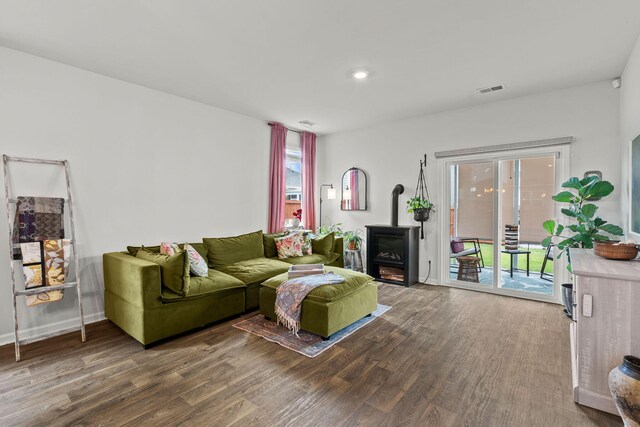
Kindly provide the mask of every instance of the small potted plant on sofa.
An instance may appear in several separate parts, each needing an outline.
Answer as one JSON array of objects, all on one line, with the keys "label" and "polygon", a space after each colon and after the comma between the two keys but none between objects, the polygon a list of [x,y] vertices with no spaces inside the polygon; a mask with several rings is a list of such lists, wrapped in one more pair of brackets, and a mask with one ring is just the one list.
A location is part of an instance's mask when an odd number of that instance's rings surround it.
[{"label": "small potted plant on sofa", "polygon": [[[563,253],[567,253],[568,263],[568,270],[571,271],[571,264],[569,248],[592,248],[599,242],[606,242],[610,241],[609,235],[620,236],[624,233],[621,227],[611,224],[599,217],[594,216],[598,208],[592,201],[599,200],[613,192],[614,187],[609,181],[603,181],[597,176],[589,176],[582,179],[573,176],[561,185],[567,189],[552,197],[555,202],[568,204],[568,208],[562,208],[561,212],[574,223],[565,226],[554,220],[548,220],[543,223],[543,227],[550,234],[542,242],[543,247],[548,247],[552,242],[559,251],[556,255],[559,259]],[[568,315],[572,314],[573,305],[572,296],[572,283],[562,284],[563,290],[563,298]]]},{"label": "small potted plant on sofa", "polygon": [[357,229],[354,231],[348,231],[344,233],[344,240],[347,250],[360,250],[363,240],[362,233],[363,235],[362,229]]},{"label": "small potted plant on sofa", "polygon": [[414,220],[416,221],[423,222],[428,220],[431,211],[433,210],[434,206],[428,199],[421,196],[417,196],[412,198],[407,201],[407,213],[414,213]]}]

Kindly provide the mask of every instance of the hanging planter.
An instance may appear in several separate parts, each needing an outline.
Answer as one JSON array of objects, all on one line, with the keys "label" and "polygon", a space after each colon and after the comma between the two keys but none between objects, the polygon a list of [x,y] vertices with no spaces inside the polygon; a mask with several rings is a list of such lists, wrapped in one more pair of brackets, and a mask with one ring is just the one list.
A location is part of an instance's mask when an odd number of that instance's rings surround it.
[{"label": "hanging planter", "polygon": [[420,171],[415,196],[407,201],[407,213],[414,213],[414,220],[421,223],[421,239],[424,239],[424,223],[429,219],[431,210],[434,210],[434,205],[431,203],[425,176],[424,169],[426,168],[427,160],[426,153],[424,156],[424,161],[420,160]]},{"label": "hanging planter", "polygon": [[425,208],[417,208],[419,209],[414,209],[414,220],[420,222],[426,222],[429,218],[429,214],[430,216],[431,209]]}]

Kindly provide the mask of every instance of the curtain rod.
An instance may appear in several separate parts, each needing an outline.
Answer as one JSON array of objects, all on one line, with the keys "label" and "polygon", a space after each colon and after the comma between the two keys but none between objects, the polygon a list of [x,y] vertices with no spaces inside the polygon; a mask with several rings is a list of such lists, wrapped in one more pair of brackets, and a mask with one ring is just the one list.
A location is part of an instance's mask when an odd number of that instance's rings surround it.
[{"label": "curtain rod", "polygon": [[[294,129],[288,127],[283,125],[287,130],[296,133],[300,134],[304,131],[301,131]],[[271,126],[275,123],[272,122],[267,122],[268,125]]]}]

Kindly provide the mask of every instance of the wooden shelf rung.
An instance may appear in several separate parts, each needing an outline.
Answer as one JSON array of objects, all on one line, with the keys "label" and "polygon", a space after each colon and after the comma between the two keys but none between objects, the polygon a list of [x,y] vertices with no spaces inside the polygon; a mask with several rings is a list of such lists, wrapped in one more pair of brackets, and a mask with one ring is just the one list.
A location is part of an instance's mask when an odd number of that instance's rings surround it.
[{"label": "wooden shelf rung", "polygon": [[[14,198],[10,198],[9,201],[9,203],[17,203],[18,199]],[[65,203],[69,202],[67,201],[69,200],[65,198],[63,199]]]},{"label": "wooden shelf rung", "polygon": [[[46,239],[49,240],[69,240],[70,244],[73,245],[74,243],[73,239]],[[12,244],[14,249],[19,249],[20,247],[20,243],[16,243]]]},{"label": "wooden shelf rung", "polygon": [[28,158],[11,156],[3,155],[5,162],[11,161],[16,162],[31,163],[42,164],[59,165],[64,166],[67,162],[64,160],[52,160],[46,159]]},{"label": "wooden shelf rung", "polygon": [[62,285],[52,286],[45,286],[41,287],[22,290],[15,291],[15,295],[31,295],[38,294],[58,290],[70,288],[76,286],[77,282],[76,281],[72,282],[69,282]]}]

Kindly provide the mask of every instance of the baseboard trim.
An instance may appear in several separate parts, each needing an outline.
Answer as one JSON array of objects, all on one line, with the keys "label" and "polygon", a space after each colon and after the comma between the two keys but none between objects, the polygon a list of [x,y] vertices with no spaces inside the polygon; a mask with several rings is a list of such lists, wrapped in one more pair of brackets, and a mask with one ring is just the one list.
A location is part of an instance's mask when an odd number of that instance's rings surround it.
[{"label": "baseboard trim", "polygon": [[[61,321],[46,325],[42,325],[26,329],[20,329],[20,339],[35,339],[76,326],[79,328],[79,317],[74,318]],[[85,325],[101,321],[106,319],[104,312],[84,315]],[[14,343],[14,336],[13,331],[9,333],[0,335],[0,346]]]}]

